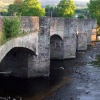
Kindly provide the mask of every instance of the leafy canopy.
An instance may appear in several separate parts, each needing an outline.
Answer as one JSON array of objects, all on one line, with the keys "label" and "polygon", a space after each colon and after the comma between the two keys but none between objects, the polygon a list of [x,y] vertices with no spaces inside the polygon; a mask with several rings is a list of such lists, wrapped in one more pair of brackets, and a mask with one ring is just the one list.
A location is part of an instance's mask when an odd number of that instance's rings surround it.
[{"label": "leafy canopy", "polygon": [[23,0],[15,0],[14,3],[9,5],[8,10],[8,15],[13,16],[11,15],[17,14],[18,15],[19,10],[21,7]]},{"label": "leafy canopy", "polygon": [[89,13],[91,18],[96,18],[97,20],[98,25],[100,26],[100,0],[90,0],[90,2],[86,5],[88,5]]},{"label": "leafy canopy", "polygon": [[74,0],[61,0],[59,4],[57,5],[58,11],[58,16],[61,17],[72,17],[74,14],[76,7],[73,1]]},{"label": "leafy canopy", "polygon": [[22,5],[20,11],[19,11],[22,16],[44,16],[45,14],[45,9],[41,8],[40,2],[37,0],[25,0]]},{"label": "leafy canopy", "polygon": [[9,6],[8,11],[10,14],[14,14],[16,12],[17,15],[26,16],[44,16],[45,14],[45,9],[42,8],[39,1],[37,0],[23,0],[25,1],[21,0],[15,0],[13,4]]}]

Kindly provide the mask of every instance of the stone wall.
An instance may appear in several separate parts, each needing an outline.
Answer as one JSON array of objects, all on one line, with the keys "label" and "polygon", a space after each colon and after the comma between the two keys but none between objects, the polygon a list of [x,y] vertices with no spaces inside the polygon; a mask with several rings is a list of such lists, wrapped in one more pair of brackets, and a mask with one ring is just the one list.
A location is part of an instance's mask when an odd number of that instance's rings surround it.
[{"label": "stone wall", "polygon": [[49,76],[50,70],[50,18],[46,17],[42,18],[39,19],[39,24],[40,30],[38,36],[39,34],[38,39],[39,37],[38,42],[38,51],[39,49],[38,54],[39,52],[38,57],[39,58],[38,61],[39,59],[38,64],[39,64],[37,70],[37,75],[40,76]]},{"label": "stone wall", "polygon": [[[31,74],[30,70],[33,72],[31,73],[35,72],[33,70],[37,67],[38,55],[38,40],[39,24],[39,18],[37,17],[22,17],[20,18],[21,22],[21,27],[20,27],[22,32],[20,33],[27,33],[27,35],[21,37],[15,38],[9,41],[0,47],[0,62],[1,60],[0,66],[0,70],[5,71],[11,71],[14,76],[27,77],[33,77],[37,74],[36,73],[32,74]],[[18,49],[17,57],[18,55],[20,59],[20,60],[16,58],[13,57],[12,53],[11,53],[8,55],[7,53],[11,51],[13,52],[13,48],[15,48],[16,47],[21,48],[25,48],[26,51],[28,49],[34,52],[34,54],[31,54],[27,52],[25,52],[21,49],[22,50],[22,54],[23,56],[18,52],[20,49]],[[2,19],[4,19],[3,16]],[[34,69],[31,68],[34,67]],[[2,24],[3,26],[3,21]],[[19,63],[19,68],[18,66]],[[35,66],[30,66],[33,65]],[[30,71],[30,75],[29,73]],[[26,55],[28,56],[25,56]]]},{"label": "stone wall", "polygon": [[93,19],[86,19],[85,22],[85,30],[87,33],[87,39],[88,37],[87,41],[87,45],[91,45],[91,38],[93,25]]},{"label": "stone wall", "polygon": [[63,32],[64,34],[64,18],[55,17],[53,18],[54,17],[50,18],[50,36],[55,35],[55,34],[58,35],[63,39],[64,35]]},{"label": "stone wall", "polygon": [[64,18],[60,18],[56,17],[53,18],[54,17],[50,18],[50,58],[53,59],[63,59],[64,57],[64,48],[63,43],[64,45],[63,41],[64,42],[63,40],[64,36]]},{"label": "stone wall", "polygon": [[27,77],[28,69],[28,55],[34,55],[35,57],[35,53],[32,51],[28,49],[20,47],[16,47],[12,49],[11,49],[3,59],[0,64],[0,71],[7,72],[12,72],[10,73],[14,76],[21,77]]},{"label": "stone wall", "polygon": [[97,26],[97,21],[94,19],[77,19],[78,35],[77,38],[78,39],[77,50],[86,50],[87,49],[87,45],[90,45],[91,43],[92,29]]},{"label": "stone wall", "polygon": [[[77,50],[86,50],[87,48],[87,36],[88,32],[87,34],[87,29],[85,29],[89,26],[86,25],[88,25],[85,21],[85,19],[77,19]],[[87,27],[85,27],[85,26],[86,26]]]},{"label": "stone wall", "polygon": [[76,56],[76,38],[77,26],[76,19],[70,19],[66,18],[64,22],[64,59],[71,58],[75,58]]},{"label": "stone wall", "polygon": [[39,25],[38,40],[38,45],[37,43],[38,47],[38,54],[39,55],[35,56],[34,55],[29,57],[28,60],[28,77],[36,77],[45,76],[49,76],[50,70],[49,72],[50,66],[50,18],[39,18]]},{"label": "stone wall", "polygon": [[64,57],[64,42],[62,38],[60,36],[56,35],[52,35],[50,39],[50,59],[63,59]]},{"label": "stone wall", "polygon": [[[40,18],[36,17],[20,17],[21,25],[20,27],[21,31],[20,33],[26,33],[28,34],[22,37],[15,38],[9,41],[0,47],[0,61],[3,63],[0,63],[1,69],[1,70],[6,71],[6,69],[11,70],[13,74],[13,75],[18,76],[18,75],[24,77],[32,77],[49,76],[50,70],[50,55],[51,57],[51,58],[62,59],[75,58],[76,56],[76,48],[77,46],[77,50],[86,50],[87,48],[87,41],[89,41],[90,43],[91,34],[90,34],[92,30],[96,25],[96,20],[88,19],[79,19],[59,18],[54,18],[44,17]],[[3,22],[3,18],[4,17],[0,18],[0,31],[1,33]],[[14,50],[16,51],[18,57],[13,58],[15,57],[12,55],[15,55]],[[53,36],[56,36],[55,40],[54,38],[52,39]],[[13,49],[17,47],[17,50]],[[22,49],[23,47],[24,49],[24,50]],[[14,59],[14,61],[11,60]],[[10,63],[10,64],[7,63],[11,62]],[[51,40],[51,45],[50,43]],[[9,54],[7,53],[10,52]],[[59,40],[58,38],[59,36]],[[54,44],[54,48],[53,46]],[[32,50],[32,54],[31,52]],[[50,54],[51,52],[51,56]],[[19,59],[20,57],[20,61]],[[7,66],[8,64],[8,68]]]},{"label": "stone wall", "polygon": [[27,33],[28,34],[36,32],[39,30],[39,17],[35,17],[23,16],[25,17],[21,17],[19,18],[21,23],[20,28],[21,33]]}]

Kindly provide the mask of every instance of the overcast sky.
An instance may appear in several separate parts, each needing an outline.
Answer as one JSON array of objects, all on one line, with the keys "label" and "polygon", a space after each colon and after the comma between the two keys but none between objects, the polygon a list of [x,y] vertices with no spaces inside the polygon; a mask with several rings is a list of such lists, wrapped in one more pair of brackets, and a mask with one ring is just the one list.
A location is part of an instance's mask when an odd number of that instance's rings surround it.
[{"label": "overcast sky", "polygon": [[74,0],[77,1],[89,2],[91,0]]}]

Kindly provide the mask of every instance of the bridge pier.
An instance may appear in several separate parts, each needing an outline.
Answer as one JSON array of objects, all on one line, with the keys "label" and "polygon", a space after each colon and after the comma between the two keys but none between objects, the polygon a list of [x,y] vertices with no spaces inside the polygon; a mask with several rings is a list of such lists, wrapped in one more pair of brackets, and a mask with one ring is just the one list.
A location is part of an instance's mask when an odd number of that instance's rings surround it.
[{"label": "bridge pier", "polygon": [[87,45],[91,45],[91,40],[92,34],[92,30],[97,27],[97,21],[94,19],[85,19],[85,27],[84,25],[85,29],[85,33],[87,33]]},{"label": "bridge pier", "polygon": [[50,59],[64,59],[64,18],[62,18],[54,17],[53,19],[53,16],[50,20]]},{"label": "bridge pier", "polygon": [[85,32],[85,19],[77,19],[77,50],[86,50],[87,48],[87,38],[88,40],[87,36],[87,32]]},{"label": "bridge pier", "polygon": [[73,58],[77,57],[76,56],[76,36],[77,28],[77,24],[76,19],[65,18],[64,25],[64,59]]},{"label": "bridge pier", "polygon": [[37,76],[49,76],[50,70],[50,18],[44,17],[42,18],[40,18],[39,21],[39,26],[40,30],[39,28],[38,39],[38,63],[37,72]]}]

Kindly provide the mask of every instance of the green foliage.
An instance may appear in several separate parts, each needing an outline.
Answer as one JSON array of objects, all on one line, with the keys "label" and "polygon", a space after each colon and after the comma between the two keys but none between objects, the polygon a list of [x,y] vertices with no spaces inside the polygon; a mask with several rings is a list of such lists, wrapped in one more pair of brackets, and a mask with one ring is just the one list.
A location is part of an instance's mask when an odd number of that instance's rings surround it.
[{"label": "green foliage", "polygon": [[86,5],[88,5],[89,13],[91,18],[96,18],[97,20],[98,25],[100,26],[100,0],[90,0],[90,2]]},{"label": "green foliage", "polygon": [[79,15],[78,18],[85,18],[84,15]]},{"label": "green foliage", "polygon": [[76,8],[75,13],[88,13],[88,9],[86,8],[82,8],[84,9],[77,9]]},{"label": "green foliage", "polygon": [[23,16],[44,16],[45,14],[45,9],[41,8],[40,2],[37,0],[25,0],[22,5],[20,11],[19,9],[19,13]]},{"label": "green foliage", "polygon": [[45,9],[46,13],[46,17],[47,16],[57,17],[57,13],[58,11],[57,7],[52,7],[48,5],[47,5]]},{"label": "green foliage", "polygon": [[74,0],[61,0],[59,4],[57,5],[58,11],[57,15],[60,17],[72,17],[74,14],[76,7],[73,1]]},{"label": "green foliage", "polygon": [[87,8],[79,9],[80,8],[76,9],[75,14],[78,15],[78,18],[89,18],[89,12]]},{"label": "green foliage", "polygon": [[15,15],[13,14],[19,15],[19,11],[23,2],[23,0],[15,0],[14,3],[9,5],[8,10],[8,15],[10,16]]},{"label": "green foliage", "polygon": [[44,16],[45,14],[45,9],[41,8],[40,2],[37,0],[15,0],[13,4],[9,5],[8,10],[8,15],[15,15],[13,14],[24,16]]},{"label": "green foliage", "polygon": [[20,22],[18,18],[16,17],[9,18],[5,17],[2,31],[2,40],[6,40],[13,37],[18,35],[19,34]]}]

